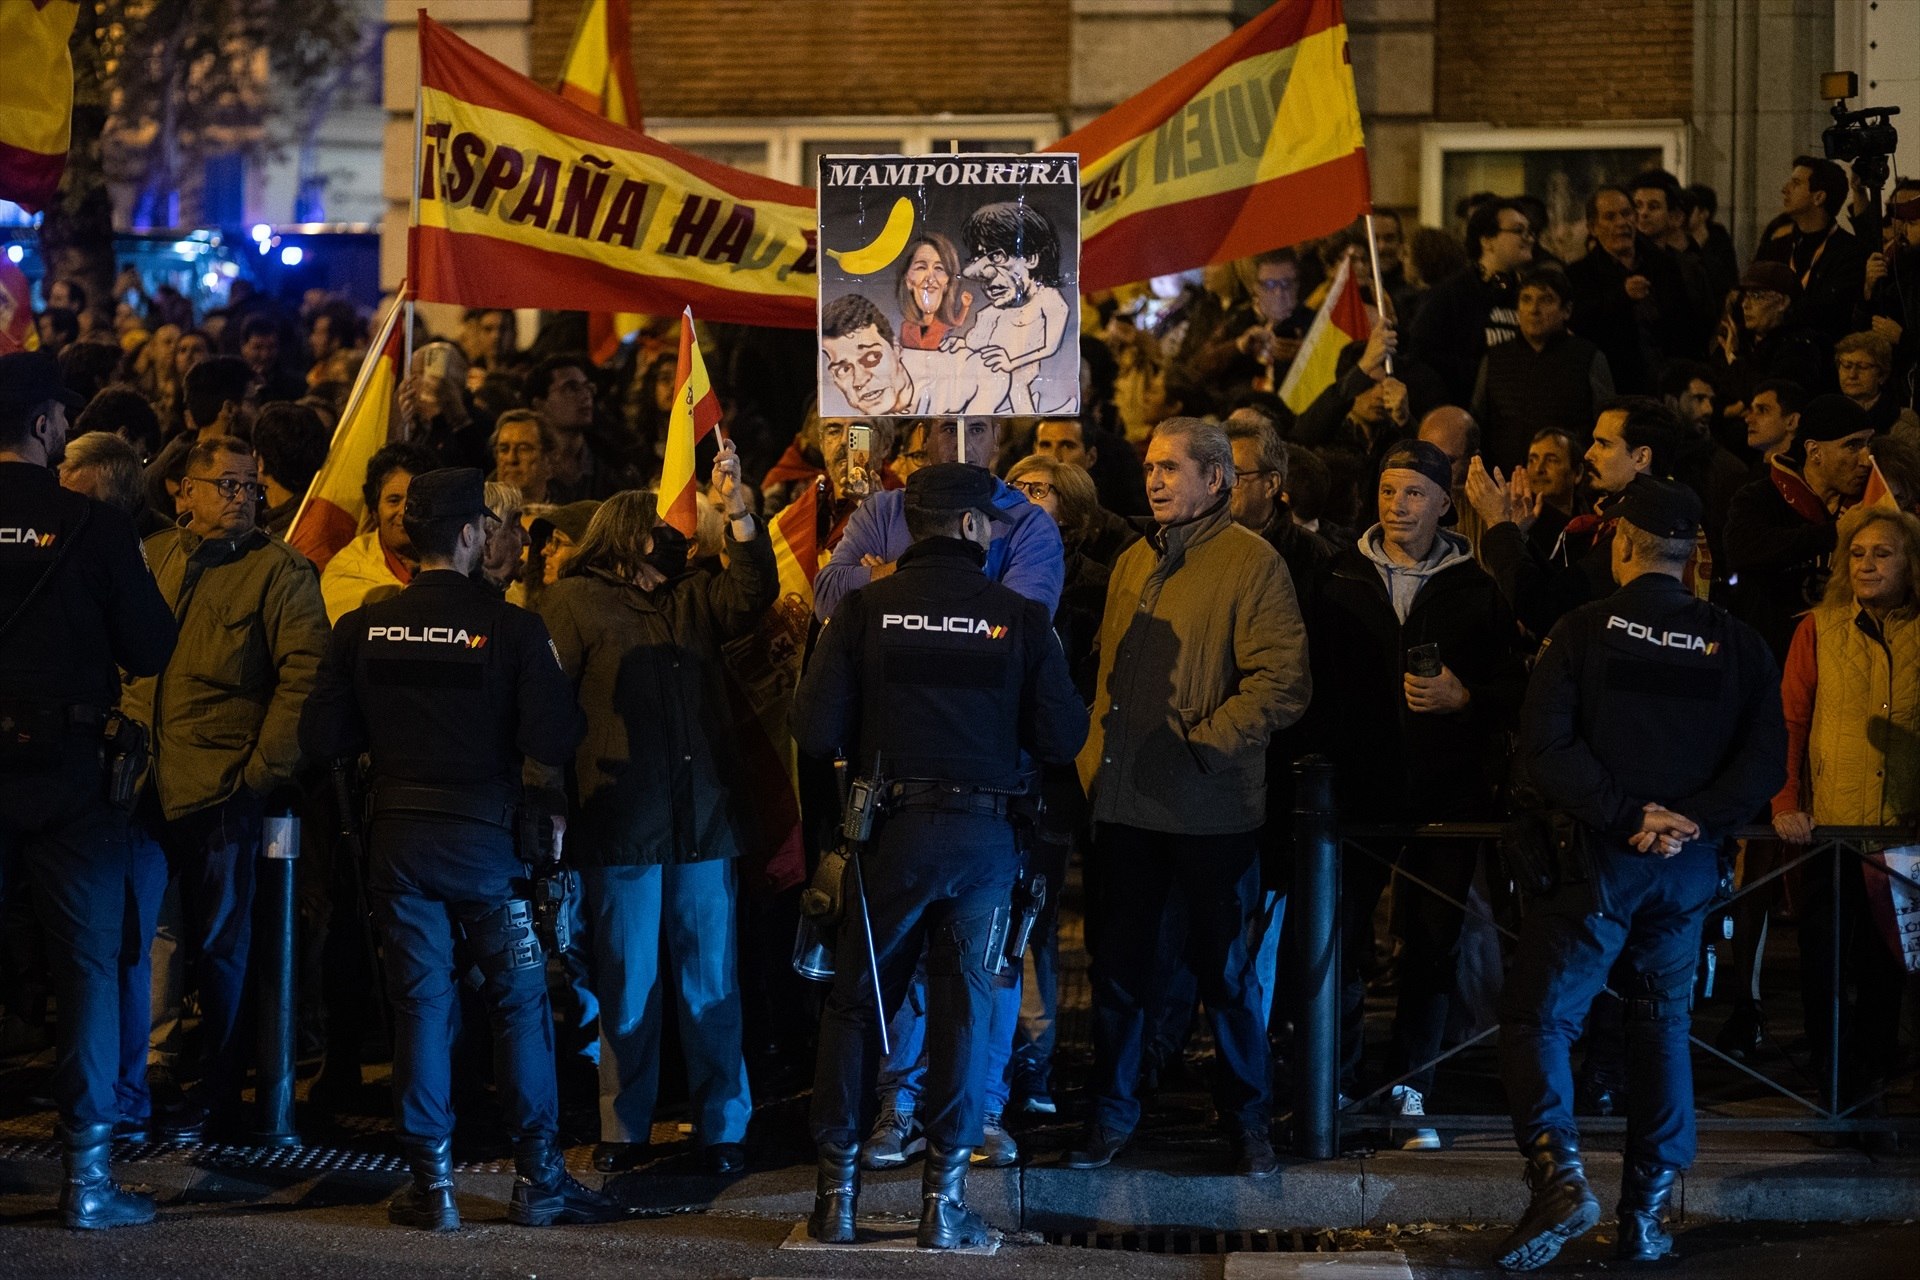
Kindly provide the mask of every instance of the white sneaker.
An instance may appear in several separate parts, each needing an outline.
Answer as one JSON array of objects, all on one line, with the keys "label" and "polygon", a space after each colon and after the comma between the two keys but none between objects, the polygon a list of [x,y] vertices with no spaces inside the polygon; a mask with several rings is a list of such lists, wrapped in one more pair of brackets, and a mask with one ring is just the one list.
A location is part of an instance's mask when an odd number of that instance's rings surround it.
[{"label": "white sneaker", "polygon": [[[1392,1088],[1390,1096],[1389,1114],[1400,1118],[1421,1117],[1425,1115],[1423,1094],[1410,1086],[1400,1085]],[[1424,1151],[1439,1150],[1441,1146],[1440,1138],[1434,1129],[1421,1127],[1406,1130],[1406,1137],[1400,1142],[1400,1149],[1410,1151]]]}]

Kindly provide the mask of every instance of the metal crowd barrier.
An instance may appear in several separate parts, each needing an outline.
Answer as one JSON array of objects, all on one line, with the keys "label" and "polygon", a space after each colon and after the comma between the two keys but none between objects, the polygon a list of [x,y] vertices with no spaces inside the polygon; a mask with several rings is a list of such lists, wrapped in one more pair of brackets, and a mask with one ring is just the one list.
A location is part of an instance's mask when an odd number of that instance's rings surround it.
[{"label": "metal crowd barrier", "polygon": [[[1499,1034],[1496,1022],[1343,1107],[1339,1091],[1340,1051],[1341,880],[1345,855],[1368,857],[1394,866],[1395,885],[1430,894],[1492,925],[1508,945],[1518,939],[1514,931],[1372,849],[1371,844],[1472,840],[1494,847],[1504,834],[1503,824],[1485,823],[1350,826],[1341,824],[1334,796],[1334,767],[1325,757],[1309,756],[1295,762],[1294,843],[1295,871],[1288,913],[1293,923],[1291,960],[1299,977],[1301,1011],[1295,1025],[1294,1142],[1297,1155],[1325,1160],[1339,1155],[1343,1129],[1379,1131],[1393,1119],[1368,1110],[1394,1086]],[[1789,1082],[1768,1075],[1692,1034],[1691,1046],[1796,1104],[1796,1114],[1737,1116],[1696,1113],[1701,1130],[1856,1134],[1892,1131],[1920,1134],[1920,1118],[1872,1116],[1861,1113],[1914,1071],[1897,1075],[1872,1095],[1840,1105],[1844,947],[1842,875],[1880,848],[1917,842],[1915,832],[1891,827],[1816,827],[1813,841],[1781,864],[1743,884],[1713,910],[1722,911],[1826,853],[1832,853],[1829,953],[1825,959],[1831,978],[1821,1096],[1805,1096]],[[1430,1114],[1414,1122],[1421,1128],[1461,1132],[1506,1132],[1511,1122],[1506,1115]],[[1624,1118],[1581,1116],[1582,1130],[1604,1132],[1624,1129]],[[1728,839],[1778,840],[1771,826],[1750,826],[1729,833]],[[1920,882],[1874,861],[1874,869],[1918,892]]]}]

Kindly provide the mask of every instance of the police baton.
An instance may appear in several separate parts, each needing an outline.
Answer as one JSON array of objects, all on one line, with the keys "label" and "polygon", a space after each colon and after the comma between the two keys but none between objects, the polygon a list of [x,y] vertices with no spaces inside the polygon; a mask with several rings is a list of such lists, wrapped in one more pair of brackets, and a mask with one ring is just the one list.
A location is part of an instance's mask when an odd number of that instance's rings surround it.
[{"label": "police baton", "polygon": [[863,940],[875,1001],[882,1057],[890,1055],[891,1051],[887,1012],[877,969],[877,959],[872,934],[870,913],[859,852],[857,847],[850,851],[848,868],[854,880],[856,894],[859,900]]}]

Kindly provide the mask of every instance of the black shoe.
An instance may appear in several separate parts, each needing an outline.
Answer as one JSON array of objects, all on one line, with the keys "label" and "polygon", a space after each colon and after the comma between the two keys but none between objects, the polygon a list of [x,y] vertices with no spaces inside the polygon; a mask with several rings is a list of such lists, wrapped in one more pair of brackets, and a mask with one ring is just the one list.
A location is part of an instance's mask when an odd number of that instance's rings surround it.
[{"label": "black shoe", "polygon": [[452,1167],[452,1141],[450,1136],[434,1140],[402,1139],[402,1145],[411,1173],[411,1181],[388,1205],[388,1217],[391,1224],[422,1230],[441,1232],[458,1230],[460,1223],[454,1195]]},{"label": "black shoe", "polygon": [[1732,1010],[1715,1039],[1715,1048],[1737,1060],[1748,1061],[1756,1057],[1765,1036],[1765,1027],[1758,1007],[1750,1001],[1743,1001]]},{"label": "black shoe", "polygon": [[122,1118],[114,1123],[112,1130],[112,1140],[132,1143],[145,1143],[149,1136],[149,1120]]},{"label": "black shoe", "polygon": [[857,1143],[842,1147],[822,1143],[818,1151],[815,1204],[807,1223],[807,1233],[813,1240],[831,1244],[852,1244],[856,1235],[856,1212],[859,1189],[859,1147]]},{"label": "black shoe", "polygon": [[205,1137],[210,1118],[208,1110],[204,1105],[190,1101],[154,1115],[151,1130],[158,1142],[185,1144],[199,1143]]},{"label": "black shoe", "polygon": [[1051,1094],[1048,1065],[1044,1059],[1032,1054],[1016,1053],[1013,1065],[1012,1093],[1016,1110],[1027,1114],[1050,1115],[1057,1113],[1057,1105]]},{"label": "black shoe", "polygon": [[1671,1200],[1677,1172],[1671,1169],[1629,1163],[1623,1173],[1621,1197],[1618,1207],[1618,1238],[1615,1255],[1619,1260],[1634,1263],[1656,1262],[1668,1256],[1673,1250],[1673,1241],[1662,1220]]},{"label": "black shoe", "polygon": [[714,1175],[729,1176],[744,1172],[747,1166],[747,1152],[743,1143],[717,1143],[704,1149],[703,1156],[708,1171]]},{"label": "black shoe", "polygon": [[923,1173],[923,1204],[917,1236],[919,1248],[943,1250],[982,1247],[990,1241],[985,1222],[965,1205],[965,1181],[972,1154],[967,1147],[944,1149],[929,1141]]},{"label": "black shoe", "polygon": [[601,1192],[590,1190],[566,1172],[563,1150],[550,1137],[515,1141],[516,1177],[508,1209],[508,1220],[517,1225],[539,1227],[558,1225],[610,1223],[631,1217],[631,1211]]},{"label": "black shoe", "polygon": [[1585,1179],[1582,1160],[1575,1141],[1550,1132],[1537,1138],[1532,1145],[1525,1177],[1533,1195],[1521,1221],[1501,1245],[1495,1261],[1504,1271],[1528,1271],[1543,1266],[1556,1256],[1564,1244],[1591,1229],[1598,1220],[1601,1210]]},{"label": "black shoe", "polygon": [[1132,1133],[1117,1133],[1092,1124],[1087,1130],[1081,1145],[1063,1153],[1060,1163],[1065,1169],[1088,1170],[1106,1167],[1125,1146]]},{"label": "black shoe", "polygon": [[599,1142],[594,1148],[592,1155],[592,1164],[596,1171],[609,1174],[627,1172],[646,1162],[650,1155],[650,1143]]},{"label": "black shoe", "polygon": [[1280,1166],[1268,1133],[1263,1129],[1250,1129],[1233,1135],[1232,1140],[1235,1156],[1235,1174],[1254,1179],[1263,1179],[1278,1172]]},{"label": "black shoe", "polygon": [[65,1177],[59,1207],[68,1228],[89,1230],[150,1223],[157,1215],[155,1203],[150,1196],[125,1191],[112,1182],[108,1163],[112,1138],[112,1124],[104,1123],[60,1129]]}]

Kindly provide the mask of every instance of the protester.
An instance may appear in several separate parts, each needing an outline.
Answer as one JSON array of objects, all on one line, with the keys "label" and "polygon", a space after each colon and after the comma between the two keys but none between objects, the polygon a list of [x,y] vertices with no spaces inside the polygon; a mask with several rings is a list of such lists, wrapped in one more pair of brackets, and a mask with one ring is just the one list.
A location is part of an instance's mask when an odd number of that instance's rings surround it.
[{"label": "protester", "polygon": [[419,444],[397,443],[380,448],[369,461],[361,495],[374,528],[358,535],[330,559],[320,580],[330,622],[363,604],[397,595],[411,580],[419,562],[404,527],[407,490],[413,476],[436,469],[436,458]]},{"label": "protester", "polygon": [[509,410],[497,419],[489,445],[494,461],[493,476],[498,482],[513,486],[521,492],[525,501],[543,503],[553,500],[549,495],[553,458],[558,446],[558,435],[545,418],[531,410]]},{"label": "protester", "polygon": [[1469,263],[1447,279],[1435,284],[1421,304],[1410,333],[1412,351],[1442,377],[1449,400],[1457,404],[1469,404],[1480,363],[1487,350],[1518,336],[1517,273],[1533,261],[1537,233],[1524,211],[1511,201],[1497,201],[1479,207],[1468,220],[1465,243]]},{"label": "protester", "polygon": [[261,528],[276,536],[285,536],[313,480],[326,459],[330,445],[329,434],[316,411],[296,403],[278,402],[263,406],[254,424],[253,445],[259,461],[260,478],[266,494]]},{"label": "protester", "polygon": [[1850,331],[1855,310],[1863,296],[1866,252],[1855,237],[1838,225],[1838,217],[1848,201],[1850,185],[1845,169],[1833,161],[1804,155],[1795,157],[1782,191],[1783,225],[1757,248],[1756,261],[1784,265],[1801,285],[1791,313],[1794,325],[1813,330],[1830,344]]},{"label": "protester", "polygon": [[1568,267],[1574,332],[1596,344],[1605,355],[1615,388],[1623,394],[1651,394],[1657,369],[1664,358],[1693,356],[1698,351],[1697,324],[1674,256],[1637,232],[1632,195],[1618,186],[1597,187],[1587,202],[1588,241],[1586,254]]},{"label": "protester", "polygon": [[1732,345],[1723,352],[1730,366],[1726,377],[1730,400],[1737,406],[1746,404],[1760,383],[1772,379],[1788,379],[1811,391],[1824,390],[1833,383],[1825,350],[1829,342],[1817,333],[1793,322],[1801,289],[1799,280],[1785,264],[1757,260],[1742,274],[1737,301],[1738,324]]},{"label": "protester", "polygon": [[1835,345],[1834,354],[1838,391],[1866,411],[1868,424],[1876,434],[1892,431],[1904,416],[1915,425],[1909,429],[1920,429],[1920,423],[1904,405],[1898,393],[1890,384],[1893,371],[1893,348],[1889,340],[1875,332],[1850,333]]},{"label": "protester", "polygon": [[68,441],[58,471],[60,486],[119,509],[139,526],[146,524],[147,508],[143,478],[138,455],[131,444],[111,432],[96,431],[76,435]]},{"label": "protester", "polygon": [[1608,360],[1591,341],[1567,332],[1572,313],[1572,287],[1564,271],[1552,266],[1538,266],[1521,274],[1516,311],[1519,339],[1490,348],[1480,366],[1471,401],[1471,412],[1483,431],[1481,449],[1489,465],[1510,471],[1523,464],[1533,432],[1550,427],[1583,434],[1593,420],[1595,407],[1615,394]]},{"label": "protester", "polygon": [[245,402],[253,374],[246,362],[234,357],[215,356],[196,364],[185,376],[185,428],[188,433],[202,439],[217,436],[249,437],[251,420]]}]

